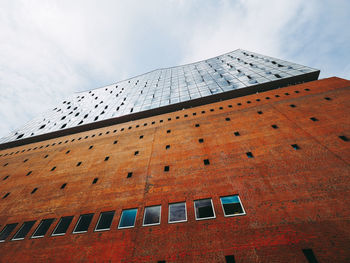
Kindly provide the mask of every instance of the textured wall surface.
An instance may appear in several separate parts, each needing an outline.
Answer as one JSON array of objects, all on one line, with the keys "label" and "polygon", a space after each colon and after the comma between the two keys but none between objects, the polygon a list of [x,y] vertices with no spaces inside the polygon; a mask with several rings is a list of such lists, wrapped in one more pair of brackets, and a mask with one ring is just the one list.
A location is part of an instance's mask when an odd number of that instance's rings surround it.
[{"label": "textured wall surface", "polygon": [[[156,262],[162,260],[169,262],[225,262],[225,255],[234,255],[236,262],[307,262],[301,249],[311,248],[319,262],[350,262],[350,184],[349,180],[350,142],[343,140],[338,136],[350,137],[350,82],[335,77],[238,98],[82,133],[0,151],[0,229],[10,223],[19,223],[15,230],[0,246],[0,262],[69,262],[73,261],[106,262]],[[232,217],[224,217],[219,198],[224,195],[239,194],[247,215]],[[195,221],[193,199],[212,198],[216,215],[215,219]],[[188,222],[168,224],[168,203],[186,201],[188,217]],[[142,227],[143,208],[150,205],[162,205],[161,225]],[[117,230],[121,211],[128,208],[138,208],[135,228]],[[101,211],[116,210],[111,230],[103,232],[93,232]],[[95,213],[88,232],[81,234],[71,234],[80,214]],[[74,215],[73,221],[65,236],[50,236],[60,217]],[[41,221],[46,218],[56,218],[45,237],[36,239],[29,238]],[[24,221],[36,220],[35,224],[24,240],[18,241],[10,240]],[[209,159],[210,165],[204,165],[203,159]],[[291,144],[297,144],[300,149],[295,150]],[[246,152],[251,152],[254,157],[248,158]],[[127,178],[128,171],[133,173],[132,178]],[[164,166],[169,166],[169,172],[164,172]],[[92,184],[93,178],[98,178],[98,183]],[[237,130],[241,136],[233,135]],[[33,188],[39,189],[32,195]],[[66,188],[59,189],[66,182]],[[276,130],[270,125],[278,125]]]}]

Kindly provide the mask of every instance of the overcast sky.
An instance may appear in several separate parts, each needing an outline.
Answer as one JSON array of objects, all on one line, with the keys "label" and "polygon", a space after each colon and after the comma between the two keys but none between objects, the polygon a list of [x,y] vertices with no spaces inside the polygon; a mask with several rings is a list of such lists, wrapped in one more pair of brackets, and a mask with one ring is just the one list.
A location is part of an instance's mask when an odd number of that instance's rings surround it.
[{"label": "overcast sky", "polygon": [[350,79],[350,0],[241,0],[223,1],[187,0],[171,1],[161,0],[89,1],[85,0],[33,1],[0,0],[0,137],[21,126],[42,112],[53,107],[75,92],[91,89],[103,86],[159,68],[173,66],[198,61],[240,48],[301,64],[322,70],[320,78],[335,76]]}]

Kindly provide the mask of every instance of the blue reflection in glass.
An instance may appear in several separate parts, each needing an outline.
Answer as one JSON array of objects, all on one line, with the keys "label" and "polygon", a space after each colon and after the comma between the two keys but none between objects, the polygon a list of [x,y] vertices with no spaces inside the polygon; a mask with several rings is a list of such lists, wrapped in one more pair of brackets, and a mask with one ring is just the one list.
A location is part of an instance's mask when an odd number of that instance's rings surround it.
[{"label": "blue reflection in glass", "polygon": [[122,213],[119,225],[119,228],[123,228],[132,227],[135,225],[135,221],[137,212],[137,209],[127,209],[129,210],[124,210]]},{"label": "blue reflection in glass", "polygon": [[221,197],[222,204],[237,203],[239,203],[240,202],[237,195],[233,196]]}]

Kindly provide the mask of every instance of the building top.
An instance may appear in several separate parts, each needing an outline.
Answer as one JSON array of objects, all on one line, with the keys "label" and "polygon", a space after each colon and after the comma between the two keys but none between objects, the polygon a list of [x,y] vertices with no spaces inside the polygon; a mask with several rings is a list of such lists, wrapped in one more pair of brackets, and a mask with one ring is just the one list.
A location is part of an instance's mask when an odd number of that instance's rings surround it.
[{"label": "building top", "polygon": [[185,65],[155,70],[117,83],[93,90],[78,93],[66,99],[56,107],[44,113],[13,132],[8,136],[0,139],[0,149],[29,143],[91,129],[171,111],[215,101],[244,95],[307,81],[316,80],[319,74],[319,70],[278,59],[239,49],[223,55],[197,62]]}]

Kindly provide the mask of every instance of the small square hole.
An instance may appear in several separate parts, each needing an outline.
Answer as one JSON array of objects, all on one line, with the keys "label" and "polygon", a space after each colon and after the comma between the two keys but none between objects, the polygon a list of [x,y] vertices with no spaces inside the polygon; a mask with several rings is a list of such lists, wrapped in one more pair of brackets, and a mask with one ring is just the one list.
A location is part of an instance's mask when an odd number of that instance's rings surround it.
[{"label": "small square hole", "polygon": [[194,112],[193,115],[194,117],[196,114],[196,112]]},{"label": "small square hole", "polygon": [[93,145],[91,145],[90,147],[89,145],[89,150],[93,148]]},{"label": "small square hole", "polygon": [[29,176],[32,172],[33,171],[29,171],[26,175],[27,176]]},{"label": "small square hole", "polygon": [[234,255],[226,255],[225,258],[225,262],[228,263],[235,263],[235,259]]},{"label": "small square hole", "polygon": [[37,190],[39,188],[34,188],[31,193],[32,194],[34,194]]},{"label": "small square hole", "polygon": [[206,114],[205,113],[204,109],[203,111],[201,111],[202,114]]},{"label": "small square hole", "polygon": [[252,101],[247,101],[247,104],[250,104],[251,102]]},{"label": "small square hole", "polygon": [[199,124],[195,124],[195,127],[199,127],[200,125]]},{"label": "small square hole", "polygon": [[307,91],[311,91],[310,90],[309,88],[307,88],[303,90]]},{"label": "small square hole", "polygon": [[127,177],[127,178],[131,178],[133,174],[132,172],[128,172]]},{"label": "small square hole", "polygon": [[270,126],[274,129],[278,129],[278,126],[274,124]]},{"label": "small square hole", "polygon": [[167,130],[167,133],[170,133],[171,131],[172,130]]},{"label": "small square hole", "polygon": [[27,162],[29,160],[27,159],[26,159],[22,162]]},{"label": "small square hole", "polygon": [[290,107],[295,108],[296,106],[297,105],[291,104],[290,103]]},{"label": "small square hole", "polygon": [[112,143],[115,144],[119,143],[118,142],[118,140],[116,140]]},{"label": "small square hole", "polygon": [[65,183],[61,185],[60,189],[64,189],[66,187],[67,183]]},{"label": "small square hole", "polygon": [[96,184],[98,180],[98,178],[94,178],[93,182],[92,183],[92,184]]},{"label": "small square hole", "polygon": [[205,165],[209,165],[210,164],[209,159],[205,159],[203,160],[204,164]]},{"label": "small square hole", "polygon": [[349,138],[343,135],[339,136],[340,139],[347,142],[348,140],[349,142]]},{"label": "small square hole", "polygon": [[246,154],[248,158],[253,158],[254,157],[252,153],[253,152],[247,152]]},{"label": "small square hole", "polygon": [[228,105],[229,108],[232,108],[232,105]]},{"label": "small square hole", "polygon": [[261,111],[256,112],[259,114],[263,114],[263,112]]},{"label": "small square hole", "polygon": [[65,154],[69,154],[70,152],[70,150],[68,150],[68,152],[67,150]]},{"label": "small square hole", "polygon": [[224,119],[227,121],[230,121],[230,118],[228,117]]},{"label": "small square hole", "polygon": [[215,111],[213,110],[215,109],[210,109],[211,112]]},{"label": "small square hole", "polygon": [[108,161],[109,160],[109,156],[106,156],[104,160],[104,161]]},{"label": "small square hole", "polygon": [[155,121],[152,121],[151,124],[154,125],[155,123]]},{"label": "small square hole", "polygon": [[204,141],[203,137],[202,139],[201,137],[198,141],[200,142],[198,143],[203,143]]},{"label": "small square hole", "polygon": [[283,93],[287,96],[291,94],[288,93]]},{"label": "small square hole", "polygon": [[158,121],[161,123],[164,121],[162,120]]},{"label": "small square hole", "polygon": [[237,130],[236,132],[234,132],[235,137],[236,136],[240,136],[240,134]]},{"label": "small square hole", "polygon": [[257,99],[255,100],[259,102],[260,100],[261,99]]},{"label": "small square hole", "polygon": [[185,118],[189,116],[187,115],[186,113],[184,116]]},{"label": "small square hole", "polygon": [[144,136],[142,134],[139,138],[139,139],[143,139]]},{"label": "small square hole", "polygon": [[50,155],[45,155],[44,158],[46,158]]},{"label": "small square hole", "polygon": [[135,156],[139,155],[139,151],[135,151],[134,154]]},{"label": "small square hole", "polygon": [[168,172],[170,170],[169,166],[165,166],[164,168],[164,172]]},{"label": "small square hole", "polygon": [[83,162],[78,162],[76,166],[80,166],[82,163]]},{"label": "small square hole", "polygon": [[181,117],[177,116],[176,115],[176,119],[179,119]]},{"label": "small square hole", "polygon": [[243,105],[241,103],[237,103],[238,107],[239,106]]},{"label": "small square hole", "polygon": [[279,95],[275,95],[275,97],[281,97]]},{"label": "small square hole", "polygon": [[52,171],[54,171],[56,169],[55,165],[51,170]]},{"label": "small square hole", "polygon": [[315,122],[319,120],[318,119],[314,117],[311,117],[310,119]]},{"label": "small square hole", "polygon": [[330,97],[325,97],[324,99],[329,101],[332,100]]},{"label": "small square hole", "polygon": [[291,145],[295,150],[299,150],[300,148],[297,144],[293,144]]}]

